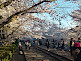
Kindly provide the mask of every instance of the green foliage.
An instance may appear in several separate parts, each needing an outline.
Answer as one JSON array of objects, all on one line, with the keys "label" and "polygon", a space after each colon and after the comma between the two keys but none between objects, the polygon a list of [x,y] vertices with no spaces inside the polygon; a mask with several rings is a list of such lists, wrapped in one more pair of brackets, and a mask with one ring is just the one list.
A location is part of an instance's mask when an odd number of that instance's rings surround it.
[{"label": "green foliage", "polygon": [[2,19],[3,18],[0,14],[0,19]]},{"label": "green foliage", "polygon": [[12,53],[15,52],[16,48],[16,46],[17,45],[13,44],[11,45],[0,47],[0,59],[1,57],[0,61],[2,60],[3,61],[10,61],[12,57]]}]

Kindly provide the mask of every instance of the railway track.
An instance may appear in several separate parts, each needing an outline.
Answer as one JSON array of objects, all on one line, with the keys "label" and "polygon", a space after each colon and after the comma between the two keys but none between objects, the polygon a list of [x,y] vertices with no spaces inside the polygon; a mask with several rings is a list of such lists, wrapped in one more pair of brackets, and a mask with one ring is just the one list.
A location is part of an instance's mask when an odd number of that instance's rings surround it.
[{"label": "railway track", "polygon": [[[47,50],[37,46],[34,46],[35,49],[41,51],[46,54],[54,58],[58,61],[72,61],[72,60],[65,57],[57,54],[53,52],[49,51],[47,51]],[[55,60],[54,59],[54,61],[55,61]]]}]

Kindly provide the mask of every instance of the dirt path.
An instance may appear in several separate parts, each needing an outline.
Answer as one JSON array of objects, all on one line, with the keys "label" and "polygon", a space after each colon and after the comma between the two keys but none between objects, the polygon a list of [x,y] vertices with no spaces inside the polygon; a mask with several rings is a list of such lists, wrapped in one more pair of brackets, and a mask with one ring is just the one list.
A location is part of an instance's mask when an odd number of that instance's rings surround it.
[{"label": "dirt path", "polygon": [[20,55],[19,53],[19,49],[17,47],[17,50],[14,54],[13,52],[13,57],[11,61],[25,61],[25,59],[24,55]]}]

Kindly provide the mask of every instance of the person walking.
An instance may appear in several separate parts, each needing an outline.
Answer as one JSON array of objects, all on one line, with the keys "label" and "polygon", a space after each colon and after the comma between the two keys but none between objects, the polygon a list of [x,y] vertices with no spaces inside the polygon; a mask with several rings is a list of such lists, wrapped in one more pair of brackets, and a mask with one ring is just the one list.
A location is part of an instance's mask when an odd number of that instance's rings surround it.
[{"label": "person walking", "polygon": [[29,51],[31,47],[31,43],[29,43],[28,48],[29,46]]},{"label": "person walking", "polygon": [[[76,61],[81,61],[81,47],[78,48],[80,52],[77,54]],[[81,46],[81,41],[80,41],[81,39],[79,37],[77,42],[80,42],[80,46]]]},{"label": "person walking", "polygon": [[42,43],[42,42],[39,38],[39,44],[41,47]]},{"label": "person walking", "polygon": [[[64,51],[64,41],[63,41],[62,45],[61,49],[62,47],[62,51]],[[62,40],[63,40],[63,39],[62,38]]]},{"label": "person walking", "polygon": [[19,54],[23,54],[23,52],[21,43],[20,41],[18,45],[19,49]]},{"label": "person walking", "polygon": [[73,38],[71,38],[70,41],[70,50],[72,56],[72,46]]},{"label": "person walking", "polygon": [[52,42],[53,48],[55,48],[55,42],[54,38]]},{"label": "person walking", "polygon": [[36,39],[35,41],[35,45],[38,45],[38,41]]},{"label": "person walking", "polygon": [[58,43],[58,47],[57,47],[59,50],[60,45],[59,41]]},{"label": "person walking", "polygon": [[49,50],[49,42],[48,38],[46,42],[47,48],[48,52]]},{"label": "person walking", "polygon": [[28,46],[30,51],[31,46],[31,42],[29,41]]},{"label": "person walking", "polygon": [[80,48],[80,42],[74,42],[74,45],[72,49],[72,55],[74,59],[74,61],[76,61],[76,59],[79,52],[80,54],[79,46]]},{"label": "person walking", "polygon": [[27,50],[28,45],[28,41],[25,41],[25,47]]},{"label": "person walking", "polygon": [[22,47],[21,42],[19,42],[18,47],[19,47],[19,51],[20,51]]},{"label": "person walking", "polygon": [[77,42],[80,42],[80,38],[78,38]]}]

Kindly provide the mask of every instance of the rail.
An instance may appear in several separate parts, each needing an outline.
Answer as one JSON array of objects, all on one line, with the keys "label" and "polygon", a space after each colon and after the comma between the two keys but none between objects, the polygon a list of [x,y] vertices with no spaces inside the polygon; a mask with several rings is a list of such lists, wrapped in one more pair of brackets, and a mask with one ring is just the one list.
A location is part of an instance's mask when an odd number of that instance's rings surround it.
[{"label": "rail", "polygon": [[72,60],[63,56],[62,56],[50,51],[47,51],[47,50],[37,46],[34,46],[34,48],[40,51],[41,51],[46,54],[52,57],[57,59],[59,61],[72,61]]}]

